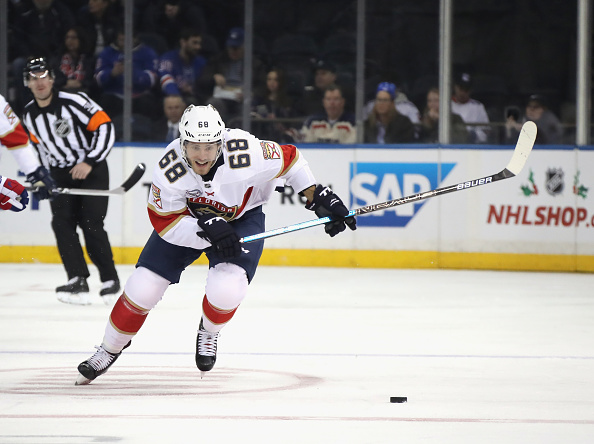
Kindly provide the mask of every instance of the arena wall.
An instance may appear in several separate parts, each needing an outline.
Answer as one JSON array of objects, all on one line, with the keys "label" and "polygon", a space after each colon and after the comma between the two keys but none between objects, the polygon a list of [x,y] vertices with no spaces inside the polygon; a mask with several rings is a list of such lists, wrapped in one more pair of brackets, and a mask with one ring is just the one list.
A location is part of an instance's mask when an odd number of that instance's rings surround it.
[{"label": "arena wall", "polygon": [[[594,151],[591,147],[555,146],[536,146],[520,175],[514,178],[417,202],[358,217],[358,230],[329,239],[320,226],[268,239],[261,264],[278,265],[399,268],[450,268],[560,271],[594,271],[594,199],[592,187],[594,166]],[[503,169],[511,156],[513,147],[487,146],[440,147],[436,145],[361,146],[327,145],[320,147],[304,144],[299,147],[320,182],[331,185],[350,207],[354,208],[491,175]],[[119,185],[140,161],[147,165],[147,172],[138,184],[123,197],[111,197],[106,223],[117,263],[134,263],[152,229],[145,209],[153,169],[163,152],[161,145],[128,144],[116,146],[108,158],[112,187]],[[60,262],[51,228],[48,202],[43,200],[21,213],[4,212],[0,217],[0,262]],[[302,200],[289,188],[283,193],[276,193],[265,208],[268,230],[316,218],[314,214],[304,209]],[[2,160],[2,174],[17,178],[17,167],[11,155],[5,154]]]}]

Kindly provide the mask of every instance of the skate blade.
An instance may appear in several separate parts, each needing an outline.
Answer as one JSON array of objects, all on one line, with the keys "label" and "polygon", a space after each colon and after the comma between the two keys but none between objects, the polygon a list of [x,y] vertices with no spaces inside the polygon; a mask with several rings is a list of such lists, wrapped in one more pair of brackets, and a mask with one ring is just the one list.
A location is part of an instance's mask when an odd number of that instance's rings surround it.
[{"label": "skate blade", "polygon": [[88,379],[81,374],[79,374],[75,382],[75,386],[83,385],[87,385],[91,383],[93,381],[89,379]]},{"label": "skate blade", "polygon": [[89,296],[89,293],[80,293],[75,295],[68,293],[57,293],[57,298],[60,302],[75,305],[90,305],[91,303]]}]

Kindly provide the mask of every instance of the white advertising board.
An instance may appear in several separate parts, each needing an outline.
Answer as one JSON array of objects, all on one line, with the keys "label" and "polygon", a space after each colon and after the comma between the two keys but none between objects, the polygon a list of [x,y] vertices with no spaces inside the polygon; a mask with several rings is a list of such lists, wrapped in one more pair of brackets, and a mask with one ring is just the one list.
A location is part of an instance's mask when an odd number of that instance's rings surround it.
[{"label": "white advertising board", "polygon": [[[291,249],[385,250],[594,255],[594,245],[591,234],[594,218],[592,188],[594,165],[594,150],[547,149],[535,147],[524,169],[518,177],[358,217],[358,231],[330,239],[320,226],[268,239],[266,248]],[[404,148],[301,148],[318,180],[324,184],[330,184],[351,209],[494,174],[504,168],[513,153],[510,149],[499,147],[464,148],[408,147]],[[142,247],[152,230],[145,209],[153,168],[162,153],[162,147],[129,146],[114,148],[108,160],[112,187],[119,185],[140,161],[147,165],[147,172],[139,184],[122,197],[111,197],[106,224],[113,247]],[[50,225],[49,204],[43,201],[20,213],[4,212],[0,216],[0,246],[42,246],[55,244]],[[284,193],[276,193],[265,207],[268,230],[316,218],[314,214],[304,209],[302,200],[288,188]],[[17,167],[11,155],[3,153],[1,174],[17,178]]]}]

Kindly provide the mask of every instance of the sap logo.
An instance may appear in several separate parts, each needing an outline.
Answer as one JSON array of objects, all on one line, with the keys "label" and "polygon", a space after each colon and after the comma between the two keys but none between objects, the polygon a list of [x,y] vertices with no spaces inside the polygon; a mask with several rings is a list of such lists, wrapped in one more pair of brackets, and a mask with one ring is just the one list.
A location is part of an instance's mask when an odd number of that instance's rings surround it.
[{"label": "sap logo", "polygon": [[[404,197],[438,188],[440,183],[439,170],[441,165],[441,182],[445,179],[454,167],[455,163],[383,163],[351,163],[350,170],[350,187],[351,197],[350,208],[353,209],[371,204],[375,204]],[[357,218],[357,225],[362,226],[390,226],[405,227],[424,204],[425,200],[410,204],[406,204],[375,212]]]}]

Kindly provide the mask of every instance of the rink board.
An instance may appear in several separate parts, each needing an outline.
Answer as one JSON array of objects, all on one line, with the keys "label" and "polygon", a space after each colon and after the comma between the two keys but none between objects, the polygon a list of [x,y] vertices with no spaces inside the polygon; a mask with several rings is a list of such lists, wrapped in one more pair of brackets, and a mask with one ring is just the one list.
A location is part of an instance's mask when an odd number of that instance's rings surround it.
[{"label": "rink board", "polygon": [[[263,262],[269,264],[436,268],[473,268],[594,271],[594,242],[591,234],[594,224],[594,207],[591,189],[594,169],[594,151],[565,146],[537,147],[532,152],[524,169],[517,177],[358,217],[358,230],[332,238],[325,235],[321,226],[268,239]],[[505,167],[511,156],[513,147],[489,146],[440,147],[432,145],[364,146],[316,146],[304,144],[299,146],[319,182],[331,185],[351,208],[389,200],[494,174]],[[116,260],[121,263],[133,263],[152,230],[145,209],[153,168],[163,153],[162,146],[131,144],[114,148],[108,159],[112,187],[119,185],[140,161],[147,165],[147,172],[140,182],[124,196],[111,198],[106,223]],[[23,213],[4,212],[0,217],[0,262],[26,261],[59,262],[51,227],[48,202],[35,202]],[[302,200],[289,188],[283,193],[275,193],[264,209],[267,215],[267,230],[316,218],[314,214],[304,209]],[[11,154],[2,153],[2,174],[16,178],[18,169]]]}]

